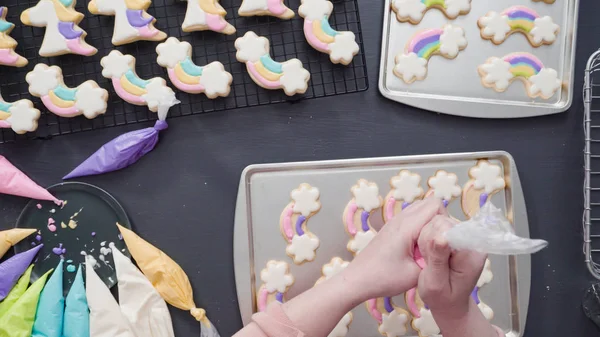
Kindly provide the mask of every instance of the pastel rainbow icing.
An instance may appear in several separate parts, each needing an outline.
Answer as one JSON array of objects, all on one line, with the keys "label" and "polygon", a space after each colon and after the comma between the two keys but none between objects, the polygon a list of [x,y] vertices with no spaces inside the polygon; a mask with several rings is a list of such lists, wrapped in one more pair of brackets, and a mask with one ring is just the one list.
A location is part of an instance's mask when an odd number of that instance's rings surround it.
[{"label": "pastel rainbow icing", "polygon": [[19,55],[13,50],[17,47],[17,43],[13,38],[9,36],[10,33],[14,27],[14,25],[6,20],[7,13],[8,11],[7,7],[0,6],[0,65],[15,66],[22,67],[28,63],[26,59]]},{"label": "pastel rainbow icing", "polygon": [[428,59],[434,54],[440,50],[440,37],[443,32],[443,29],[435,28],[437,29],[429,29],[418,33],[414,35],[407,46],[407,54],[412,52],[416,54],[421,58]]},{"label": "pastel rainbow icing", "polygon": [[435,6],[438,6],[443,8],[447,8],[445,1],[446,0],[421,0],[421,4],[422,3],[428,8]]},{"label": "pastel rainbow icing", "polygon": [[303,227],[304,223],[308,220],[304,215],[299,215],[295,223],[296,224],[292,224],[292,217],[294,213],[293,209],[294,205],[292,202],[283,212],[283,220],[282,225],[285,236],[288,242],[292,242],[294,235],[301,236],[305,234]]},{"label": "pastel rainbow icing", "polygon": [[59,85],[54,89],[49,91],[47,95],[41,97],[44,104],[48,109],[52,111],[56,114],[65,117],[71,117],[79,115],[79,111],[75,106],[77,89],[71,88],[63,85]]},{"label": "pastel rainbow icing", "polygon": [[200,79],[202,75],[203,71],[203,67],[197,65],[192,61],[190,57],[186,57],[183,61],[181,61],[173,68],[168,68],[168,73],[169,77],[176,87],[184,91],[189,92],[201,92],[205,90],[204,86],[200,83]]},{"label": "pastel rainbow icing", "polygon": [[141,9],[131,9],[127,8],[126,11],[126,16],[128,21],[131,26],[138,30],[140,36],[147,38],[151,38],[160,32],[151,25],[154,21],[154,17],[150,16],[151,15],[144,16],[145,11]]},{"label": "pastel rainbow icing", "polygon": [[113,78],[112,81],[115,90],[120,97],[125,100],[131,103],[141,105],[145,105],[146,101],[141,97],[147,93],[146,86],[151,82],[148,80],[144,80],[139,77],[132,69],[128,69],[120,78]]},{"label": "pastel rainbow icing", "polygon": [[274,297],[275,298],[270,299],[270,295],[271,295],[265,287],[261,287],[259,291],[258,301],[257,305],[260,312],[264,312],[267,308],[269,303],[274,300],[280,303],[284,303],[284,294],[280,292],[276,291]]},{"label": "pastel rainbow icing", "polygon": [[280,79],[283,74],[283,64],[279,62],[273,60],[269,54],[264,54],[266,55],[261,56],[258,61],[254,62],[250,61],[246,63],[248,71],[252,76],[255,79],[260,82],[260,84],[266,87],[266,88],[277,89],[281,87]]},{"label": "pastel rainbow icing", "polygon": [[9,111],[13,104],[0,100],[0,128],[11,128],[11,124],[6,120],[12,115]]},{"label": "pastel rainbow icing", "polygon": [[542,62],[538,58],[533,55],[529,53],[517,52],[506,55],[503,60],[511,64],[510,71],[515,77],[523,77],[527,79],[535,75],[537,75],[544,66]]},{"label": "pastel rainbow icing", "polygon": [[526,32],[530,32],[534,27],[534,20],[540,17],[535,11],[527,7],[523,6],[515,6],[508,8],[502,12],[502,15],[508,17],[508,23],[512,30],[522,30]]},{"label": "pastel rainbow icing", "polygon": [[329,44],[333,43],[335,40],[335,36],[341,32],[336,31],[330,26],[329,19],[329,15],[324,15],[323,19],[312,21],[305,18],[304,25],[304,30],[305,36],[310,44],[316,49],[321,51],[326,52],[330,50]]}]

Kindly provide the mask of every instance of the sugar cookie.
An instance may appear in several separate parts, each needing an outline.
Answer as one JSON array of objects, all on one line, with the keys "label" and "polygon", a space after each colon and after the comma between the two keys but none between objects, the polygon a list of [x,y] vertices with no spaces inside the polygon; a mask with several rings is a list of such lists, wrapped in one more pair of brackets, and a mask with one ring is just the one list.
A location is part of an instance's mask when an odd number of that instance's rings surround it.
[{"label": "sugar cookie", "polygon": [[464,31],[461,27],[450,25],[445,25],[444,27],[436,29],[429,29],[418,32],[411,38],[407,44],[404,52],[399,54],[395,58],[395,65],[393,69],[394,74],[408,84],[418,80],[423,80],[427,76],[428,62],[432,55],[440,55],[448,59],[452,59],[456,58],[460,51],[467,47],[467,42]]},{"label": "sugar cookie", "polygon": [[416,200],[423,198],[423,189],[420,185],[421,180],[421,176],[408,170],[401,170],[398,175],[395,176],[390,179],[390,184],[392,188],[384,200],[384,211],[382,212],[384,223],[386,223],[395,216]]},{"label": "sugar cookie", "polygon": [[154,41],[163,41],[168,35],[154,27],[156,20],[145,11],[151,6],[151,0],[91,0],[88,5],[88,9],[92,14],[99,15],[115,16],[115,20],[112,41],[113,45],[117,46],[130,43],[141,40]]},{"label": "sugar cookie", "polygon": [[74,9],[77,0],[40,0],[36,5],[23,11],[20,18],[23,24],[36,27],[46,27],[45,33],[41,47],[39,51],[40,56],[49,57],[71,54],[90,56],[97,53],[97,49],[89,45],[85,40],[87,33],[78,26],[85,16]]},{"label": "sugar cookie", "polygon": [[179,89],[185,92],[195,94],[205,93],[208,98],[213,99],[219,97],[225,97],[229,95],[232,81],[232,76],[229,72],[225,71],[223,64],[216,61],[202,67],[196,65],[192,60],[192,46],[187,42],[182,42],[174,37],[170,37],[165,42],[158,45],[156,51],[158,55],[157,62],[160,66],[166,68],[171,82]]},{"label": "sugar cookie", "polygon": [[[346,268],[350,263],[338,257],[333,257],[329,263],[325,264],[322,268],[322,276],[316,281],[315,286],[325,281],[338,274]],[[349,331],[349,327],[352,322],[353,318],[353,312],[347,312],[342,318],[334,328],[328,336],[329,337],[345,337]]]},{"label": "sugar cookie", "polygon": [[282,261],[271,260],[267,262],[266,268],[261,271],[260,276],[263,283],[257,293],[257,305],[258,311],[262,312],[266,311],[268,304],[274,301],[284,303],[285,299],[285,294],[291,287],[295,281],[294,277],[290,274],[288,262]]},{"label": "sugar cookie", "polygon": [[491,261],[487,258],[485,262],[484,268],[478,280],[477,284],[472,293],[471,296],[484,316],[490,322],[494,316],[494,310],[482,301],[479,295],[479,289],[485,285],[491,282],[493,278],[493,274],[491,268]]},{"label": "sugar cookie", "polygon": [[393,0],[391,3],[392,9],[396,14],[397,20],[401,22],[409,22],[416,25],[422,20],[426,12],[433,8],[440,10],[448,19],[454,19],[461,15],[465,15],[469,13],[471,9],[471,0]]},{"label": "sugar cookie", "polygon": [[351,237],[347,245],[348,251],[355,255],[359,254],[370,242],[374,238],[377,233],[375,229],[371,226],[369,218],[376,211],[382,207],[383,200],[379,194],[379,190],[377,185],[364,179],[360,179],[351,189],[353,197],[344,209],[343,216],[343,220],[346,231]]},{"label": "sugar cookie", "polygon": [[185,17],[182,26],[182,31],[187,32],[209,30],[225,34],[230,35],[236,32],[235,27],[228,23],[224,18],[227,13],[223,7],[219,4],[218,0],[187,0],[187,8]]},{"label": "sugar cookie", "polygon": [[248,72],[253,81],[265,89],[283,89],[286,95],[291,96],[305,93],[308,88],[308,82],[310,79],[310,74],[303,66],[301,61],[295,58],[282,63],[274,61],[269,54],[269,42],[267,38],[257,36],[254,32],[249,31],[242,37],[236,39],[235,46],[237,51],[236,56],[237,60],[246,64]]},{"label": "sugar cookie", "polygon": [[365,304],[370,315],[378,322],[379,326],[378,330],[382,336],[391,337],[405,336],[408,330],[409,313],[405,310],[395,305],[390,297],[385,297],[368,300]]},{"label": "sugar cookie", "polygon": [[524,83],[527,93],[530,98],[540,97],[544,99],[549,99],[561,88],[562,82],[558,77],[557,71],[551,68],[546,68],[540,60],[532,54],[525,52],[510,53],[502,58],[494,57],[487,59],[486,63],[479,66],[478,71],[483,85],[498,92],[503,92],[507,90],[510,84],[516,80],[520,80]]},{"label": "sugar cookie", "polygon": [[425,195],[425,198],[432,196],[442,200],[446,208],[451,200],[452,201],[455,198],[460,196],[462,191],[461,187],[458,184],[458,177],[453,173],[449,173],[444,170],[438,170],[433,177],[428,178],[428,183],[429,189]]},{"label": "sugar cookie", "polygon": [[40,116],[40,111],[34,107],[32,101],[25,99],[10,103],[5,101],[0,94],[0,128],[11,128],[15,133],[20,134],[37,130],[38,124],[38,120]]},{"label": "sugar cookie", "polygon": [[0,65],[19,67],[23,67],[28,64],[28,60],[15,52],[15,48],[17,47],[18,43],[9,35],[14,28],[14,24],[10,23],[6,19],[8,8],[0,5]]},{"label": "sugar cookie", "polygon": [[130,55],[124,55],[117,50],[113,50],[106,56],[101,59],[101,64],[103,68],[102,75],[106,78],[111,79],[114,88],[118,96],[129,103],[142,106],[147,105],[150,111],[157,112],[161,102],[170,101],[176,101],[175,94],[171,88],[167,86],[164,79],[157,77],[147,80],[140,79],[135,71],[135,58]]},{"label": "sugar cookie", "polygon": [[272,16],[277,17],[281,19],[290,19],[295,16],[294,12],[284,4],[284,0],[242,0],[242,1],[238,14],[241,16]]},{"label": "sugar cookie", "polygon": [[359,51],[359,47],[355,40],[355,33],[348,31],[337,31],[332,28],[329,23],[329,17],[333,10],[333,4],[327,0],[302,0],[302,4],[299,8],[299,15],[304,18],[304,34],[309,44],[315,49],[324,53],[329,54],[331,62],[335,64],[340,63],[346,65],[352,62],[353,58]]},{"label": "sugar cookie", "polygon": [[500,191],[505,188],[506,184],[502,170],[500,166],[489,163],[487,160],[479,160],[476,165],[469,170],[469,175],[471,178],[465,185],[462,192],[462,198],[461,203],[463,211],[468,218],[473,217],[478,210],[490,199],[492,195]]},{"label": "sugar cookie", "polygon": [[72,117],[83,115],[88,119],[92,119],[106,112],[107,108],[108,92],[104,89],[99,87],[95,81],[89,80],[81,84],[75,88],[69,88],[64,84],[62,71],[60,67],[54,66],[50,67],[42,63],[38,63],[33,70],[26,75],[26,80],[29,85],[29,91],[33,96],[40,97],[44,105],[48,110],[57,115],[63,117]]},{"label": "sugar cookie", "polygon": [[412,316],[411,327],[418,333],[419,337],[430,337],[440,334],[440,329],[435,321],[431,312],[423,302],[419,295],[417,290],[414,288],[405,293],[405,302]]},{"label": "sugar cookie", "polygon": [[537,47],[544,45],[550,45],[556,41],[559,31],[559,25],[555,24],[550,16],[541,17],[533,10],[524,6],[512,6],[499,13],[493,11],[489,12],[478,20],[478,25],[480,29],[480,34],[483,39],[491,40],[494,44],[498,45],[502,43],[511,35],[515,33],[521,33],[526,36],[532,46]]},{"label": "sugar cookie", "polygon": [[318,189],[308,184],[304,183],[290,193],[292,200],[283,210],[280,217],[280,230],[283,237],[288,243],[286,250],[287,255],[291,257],[296,264],[301,264],[306,261],[313,261],[315,257],[315,253],[319,246],[320,242],[317,236],[308,230],[307,226],[308,220],[320,210],[321,206],[319,199],[320,193]]}]

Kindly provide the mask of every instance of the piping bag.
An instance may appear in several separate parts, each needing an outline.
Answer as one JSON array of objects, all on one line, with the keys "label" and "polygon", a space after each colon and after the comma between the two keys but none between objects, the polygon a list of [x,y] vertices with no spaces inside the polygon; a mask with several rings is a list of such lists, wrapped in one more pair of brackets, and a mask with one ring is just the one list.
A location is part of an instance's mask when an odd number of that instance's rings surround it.
[{"label": "piping bag", "polygon": [[52,195],[45,189],[34,182],[24,173],[7,160],[4,156],[0,155],[0,193],[14,195],[39,200],[45,200],[52,201],[58,205],[62,205],[62,202]]},{"label": "piping bag", "polygon": [[37,229],[14,228],[8,230],[0,231],[0,258],[2,258],[7,251],[13,246],[19,242],[37,231]]},{"label": "piping bag", "polygon": [[26,271],[35,258],[38,253],[43,246],[43,244],[41,244],[24,252],[17,254],[0,264],[0,301],[4,299],[9,293],[18,280]]},{"label": "piping bag", "polygon": [[165,87],[163,94],[158,106],[158,119],[154,126],[126,133],[112,140],[104,145],[87,159],[68,174],[62,178],[65,180],[85,176],[97,175],[119,170],[127,167],[135,163],[146,154],[153,150],[157,143],[159,138],[159,132],[168,128],[166,119],[169,109],[173,106],[180,103],[176,98],[174,92],[169,87]]},{"label": "piping bag", "polygon": [[523,238],[516,235],[510,221],[504,216],[503,211],[497,208],[490,202],[486,202],[476,214],[469,220],[459,223],[444,234],[451,248],[458,250],[473,250],[488,254],[507,255],[534,254],[547,246],[548,242],[544,240]]}]

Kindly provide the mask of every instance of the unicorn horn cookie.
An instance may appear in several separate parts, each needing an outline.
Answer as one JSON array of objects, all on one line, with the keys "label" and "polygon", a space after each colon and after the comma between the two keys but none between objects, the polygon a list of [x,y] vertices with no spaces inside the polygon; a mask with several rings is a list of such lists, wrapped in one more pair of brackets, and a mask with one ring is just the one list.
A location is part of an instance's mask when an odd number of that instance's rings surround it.
[{"label": "unicorn horn cookie", "polygon": [[353,196],[352,200],[347,205],[343,214],[343,220],[346,232],[352,237],[347,245],[347,249],[355,255],[360,253],[370,242],[374,238],[377,233],[370,223],[369,217],[382,206],[383,200],[379,194],[379,190],[377,184],[361,179],[351,189]]},{"label": "unicorn horn cookie", "polygon": [[7,22],[6,18],[8,10],[7,7],[0,6],[0,65],[19,67],[22,67],[28,64],[28,60],[16,53],[15,49],[18,44],[16,40],[15,40],[9,35],[14,28],[14,24]]},{"label": "unicorn horn cookie", "polygon": [[291,96],[305,93],[308,88],[308,82],[310,79],[310,74],[303,66],[301,61],[295,58],[282,63],[274,61],[269,54],[269,39],[257,36],[254,32],[249,31],[242,37],[236,39],[235,46],[237,51],[236,56],[238,61],[245,63],[249,74],[255,83],[266,89],[283,89],[286,95]]},{"label": "unicorn horn cookie", "polygon": [[471,0],[393,0],[391,3],[392,9],[396,14],[397,20],[401,22],[409,22],[415,25],[419,23],[423,18],[426,12],[433,8],[440,10],[449,19],[454,19],[460,15],[465,15],[469,13],[471,9]]},{"label": "unicorn horn cookie", "polygon": [[384,298],[371,299],[365,303],[367,309],[370,315],[378,322],[379,326],[378,330],[383,336],[390,337],[397,337],[406,335],[408,329],[409,317],[409,313],[405,310],[395,305],[390,297],[382,297]]},{"label": "unicorn horn cookie", "polygon": [[34,107],[32,101],[24,99],[11,103],[5,101],[0,94],[0,128],[11,128],[15,133],[20,134],[37,130],[38,124],[38,120],[40,116],[40,111]]},{"label": "unicorn horn cookie", "polygon": [[196,65],[192,60],[192,46],[187,42],[182,42],[174,37],[170,37],[165,42],[158,45],[156,51],[158,55],[157,62],[160,66],[166,68],[171,82],[179,89],[185,92],[195,94],[205,93],[208,98],[213,99],[219,97],[225,97],[229,95],[232,81],[232,76],[229,72],[225,71],[222,63],[216,61],[202,67]]},{"label": "unicorn horn cookie", "polygon": [[501,58],[495,57],[490,58],[483,64],[478,67],[478,71],[483,85],[488,88],[491,88],[498,92],[502,92],[506,91],[511,83],[516,80],[521,80],[525,85],[527,93],[530,98],[540,97],[544,99],[549,99],[561,88],[562,83],[556,70],[544,67],[543,63],[536,57],[530,53],[522,52],[518,52],[509,54]]},{"label": "unicorn horn cookie", "polygon": [[295,16],[294,12],[284,4],[284,0],[242,0],[242,3],[238,12],[239,16],[272,16],[277,17],[281,19],[290,19]]},{"label": "unicorn horn cookie", "polygon": [[39,54],[44,57],[60,56],[66,54],[75,54],[87,56],[95,55],[98,50],[85,42],[86,32],[81,29],[78,25],[85,16],[74,9],[77,0],[40,0],[36,5],[22,12],[21,17],[23,24],[36,27],[46,27],[45,34]]},{"label": "unicorn horn cookie", "polygon": [[69,88],[64,84],[62,71],[60,67],[54,66],[50,67],[42,63],[38,63],[33,70],[26,75],[26,80],[29,85],[29,91],[33,96],[40,97],[48,110],[57,115],[63,117],[72,117],[83,115],[88,119],[92,119],[106,112],[107,108],[108,92],[104,89],[99,87],[95,81],[89,80],[74,88]]},{"label": "unicorn horn cookie", "polygon": [[187,32],[209,30],[229,35],[235,33],[236,29],[223,18],[227,13],[217,0],[187,0],[187,9],[184,21],[182,25],[182,31]]},{"label": "unicorn horn cookie", "polygon": [[[315,286],[329,279],[343,271],[350,263],[338,257],[333,257],[330,262],[324,265],[321,270],[323,275],[316,281]],[[345,337],[349,331],[349,327],[352,322],[353,318],[353,313],[348,311],[342,318],[330,333],[327,337]]]},{"label": "unicorn horn cookie", "polygon": [[154,26],[156,19],[148,14],[146,11],[151,5],[151,0],[91,0],[88,5],[88,9],[92,14],[99,15],[114,15],[115,19],[114,30],[112,40],[113,45],[117,46],[141,40],[154,41],[163,41],[167,36],[164,32],[157,30]]},{"label": "unicorn horn cookie", "polygon": [[398,175],[391,178],[390,183],[392,188],[384,200],[384,211],[382,212],[384,221],[386,223],[416,200],[423,197],[423,190],[420,185],[421,178],[418,174],[405,170],[401,170]]},{"label": "unicorn horn cookie", "polygon": [[418,80],[423,80],[427,75],[427,71],[429,59],[434,55],[441,55],[448,59],[452,59],[456,58],[460,51],[467,47],[467,43],[464,30],[460,27],[451,25],[447,25],[442,28],[436,29],[429,29],[418,32],[409,40],[403,53],[399,54],[395,57],[395,65],[393,69],[394,74],[408,84]]},{"label": "unicorn horn cookie", "polygon": [[307,229],[308,219],[313,216],[320,210],[321,206],[319,199],[320,193],[318,189],[307,184],[301,184],[298,188],[293,190],[291,194],[292,201],[285,207],[280,217],[280,230],[283,237],[288,242],[286,253],[293,259],[295,264],[301,264],[306,261],[313,261],[315,257],[315,252],[320,243],[318,237]]},{"label": "unicorn horn cookie", "polygon": [[333,9],[333,4],[327,0],[302,0],[302,4],[299,8],[299,13],[304,19],[304,34],[309,44],[315,49],[319,51],[330,55],[331,62],[335,64],[342,63],[340,64],[348,65],[359,51],[359,47],[355,40],[355,36],[353,32],[347,31],[338,32],[332,28],[329,23],[329,17]]},{"label": "unicorn horn cookie", "polygon": [[257,293],[257,305],[258,311],[262,312],[266,311],[269,303],[276,301],[283,304],[285,300],[284,296],[293,284],[295,280],[289,271],[289,266],[287,262],[282,261],[270,260],[267,264],[266,268],[261,271],[260,276],[263,283]]},{"label": "unicorn horn cookie", "polygon": [[489,163],[487,160],[480,160],[477,164],[469,170],[469,176],[472,178],[464,186],[462,194],[462,207],[463,211],[467,217],[471,218],[486,202],[490,200],[491,196],[505,188],[506,184],[502,170],[500,166]]},{"label": "unicorn horn cookie", "polygon": [[500,13],[492,11],[479,19],[477,24],[480,28],[482,38],[489,40],[498,45],[505,41],[509,36],[515,33],[521,33],[525,35],[532,46],[537,47],[544,45],[550,45],[556,41],[559,31],[559,26],[555,24],[550,16],[541,17],[533,10],[524,6],[513,6]]}]

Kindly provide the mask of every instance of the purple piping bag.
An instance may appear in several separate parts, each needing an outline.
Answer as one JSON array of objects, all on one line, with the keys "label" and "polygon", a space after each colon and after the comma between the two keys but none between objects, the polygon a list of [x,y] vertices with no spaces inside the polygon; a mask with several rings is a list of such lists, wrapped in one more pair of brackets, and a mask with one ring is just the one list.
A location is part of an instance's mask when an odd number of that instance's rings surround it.
[{"label": "purple piping bag", "polygon": [[0,265],[0,301],[5,298],[21,276],[27,269],[32,262],[39,251],[44,246],[41,244],[27,251],[15,255],[1,264]]}]

